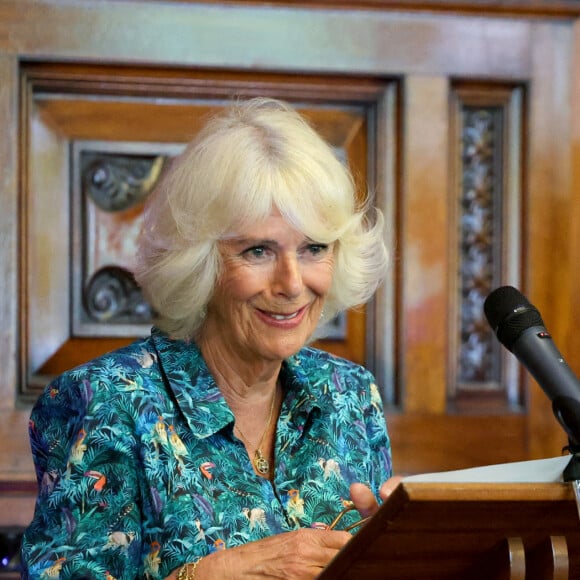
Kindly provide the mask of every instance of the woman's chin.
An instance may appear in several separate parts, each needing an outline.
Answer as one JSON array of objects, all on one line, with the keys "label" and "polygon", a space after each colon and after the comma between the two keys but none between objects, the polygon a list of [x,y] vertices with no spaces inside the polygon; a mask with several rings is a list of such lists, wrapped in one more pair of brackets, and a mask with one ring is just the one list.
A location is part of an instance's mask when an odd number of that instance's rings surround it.
[{"label": "woman's chin", "polygon": [[305,346],[307,337],[300,337],[299,339],[295,338],[291,338],[284,340],[280,340],[270,344],[268,347],[263,349],[262,351],[264,358],[271,360],[283,360],[297,353],[302,348]]}]

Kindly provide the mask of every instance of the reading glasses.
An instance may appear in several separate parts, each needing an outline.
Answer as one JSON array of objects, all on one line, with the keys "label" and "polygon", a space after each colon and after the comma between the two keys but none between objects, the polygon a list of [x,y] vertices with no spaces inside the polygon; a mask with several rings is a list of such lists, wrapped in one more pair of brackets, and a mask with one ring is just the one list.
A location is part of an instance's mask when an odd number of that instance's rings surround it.
[{"label": "reading glasses", "polygon": [[[333,530],[339,523],[344,516],[349,512],[356,509],[352,502],[348,502],[348,503],[335,518],[326,528],[328,530]],[[372,518],[368,516],[357,521],[343,528],[344,531],[350,531],[363,525]]]}]

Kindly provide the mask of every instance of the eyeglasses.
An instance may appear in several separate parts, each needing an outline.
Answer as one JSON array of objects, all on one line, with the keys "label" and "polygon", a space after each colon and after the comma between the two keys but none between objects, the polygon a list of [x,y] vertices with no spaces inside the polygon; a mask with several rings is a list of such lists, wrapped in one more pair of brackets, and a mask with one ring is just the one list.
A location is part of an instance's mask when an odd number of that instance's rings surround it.
[{"label": "eyeglasses", "polygon": [[[333,530],[338,524],[343,517],[349,512],[356,509],[352,502],[348,502],[348,503],[345,507],[326,528],[328,530]],[[350,531],[363,525],[372,518],[369,516],[360,520],[342,529],[345,531]]]}]

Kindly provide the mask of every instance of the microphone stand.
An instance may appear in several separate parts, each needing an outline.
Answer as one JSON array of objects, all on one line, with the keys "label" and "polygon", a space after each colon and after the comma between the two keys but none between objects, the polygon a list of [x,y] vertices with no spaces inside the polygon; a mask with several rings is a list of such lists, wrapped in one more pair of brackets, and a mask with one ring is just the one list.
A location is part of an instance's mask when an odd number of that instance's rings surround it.
[{"label": "microphone stand", "polygon": [[576,447],[572,448],[569,444],[568,449],[572,454],[571,460],[563,471],[563,481],[571,483],[574,493],[578,514],[580,520],[580,447]]},{"label": "microphone stand", "polygon": [[568,446],[564,448],[572,454],[571,460],[567,465],[563,472],[563,481],[571,483],[573,488],[579,517],[580,519],[580,402],[576,399],[564,396],[559,396],[552,399],[552,409],[555,416],[564,429],[568,436]]}]

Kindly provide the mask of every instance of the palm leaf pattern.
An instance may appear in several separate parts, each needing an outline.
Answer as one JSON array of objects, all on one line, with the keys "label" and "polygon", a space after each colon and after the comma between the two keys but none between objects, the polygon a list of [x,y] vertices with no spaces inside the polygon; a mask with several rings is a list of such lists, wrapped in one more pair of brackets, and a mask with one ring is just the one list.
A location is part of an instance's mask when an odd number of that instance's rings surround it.
[{"label": "palm leaf pattern", "polygon": [[[383,412],[372,375],[362,367],[308,346],[284,362],[281,374],[285,395],[277,426],[275,476],[272,482],[256,477],[242,443],[233,434],[234,418],[194,342],[173,340],[154,328],[151,336],[89,362],[56,378],[45,390],[31,412],[29,435],[39,486],[34,518],[24,534],[22,548],[23,578],[73,578],[160,579],[186,561],[219,550],[295,529],[330,523],[349,498],[349,485],[357,480],[370,486],[376,496],[381,483],[391,475],[390,445]],[[350,513],[340,524],[346,525],[358,517]]]}]

